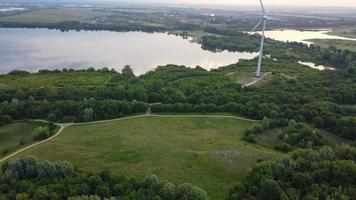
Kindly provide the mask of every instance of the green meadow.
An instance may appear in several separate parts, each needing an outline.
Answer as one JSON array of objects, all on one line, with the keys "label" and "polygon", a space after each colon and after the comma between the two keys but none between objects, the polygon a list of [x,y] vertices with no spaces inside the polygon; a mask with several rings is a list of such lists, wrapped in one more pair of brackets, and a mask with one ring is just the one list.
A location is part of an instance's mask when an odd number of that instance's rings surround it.
[{"label": "green meadow", "polygon": [[142,116],[140,117],[109,122],[86,124],[77,124],[67,127],[60,136],[46,143],[42,144],[22,153],[16,157],[34,155],[41,159],[55,160],[68,160],[80,169],[87,171],[98,171],[109,168],[114,173],[129,176],[143,177],[154,174],[165,180],[178,184],[188,182],[205,189],[212,199],[224,199],[227,195],[231,186],[259,161],[268,160],[281,154],[269,149],[242,141],[244,131],[254,124],[250,122],[233,118],[209,117],[200,116],[196,117],[180,116]]}]

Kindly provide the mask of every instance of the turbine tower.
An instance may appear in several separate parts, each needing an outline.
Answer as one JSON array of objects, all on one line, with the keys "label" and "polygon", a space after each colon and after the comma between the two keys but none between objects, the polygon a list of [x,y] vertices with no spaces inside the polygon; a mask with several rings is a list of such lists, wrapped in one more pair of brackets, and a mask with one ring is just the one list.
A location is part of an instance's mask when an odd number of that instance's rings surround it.
[{"label": "turbine tower", "polygon": [[256,74],[257,77],[261,77],[261,67],[263,56],[264,43],[265,37],[265,33],[266,25],[268,18],[266,14],[266,13],[262,0],[260,0],[261,7],[262,11],[262,17],[255,27],[253,28],[251,32],[254,32],[261,24],[262,22],[262,35],[261,39],[259,55]]}]

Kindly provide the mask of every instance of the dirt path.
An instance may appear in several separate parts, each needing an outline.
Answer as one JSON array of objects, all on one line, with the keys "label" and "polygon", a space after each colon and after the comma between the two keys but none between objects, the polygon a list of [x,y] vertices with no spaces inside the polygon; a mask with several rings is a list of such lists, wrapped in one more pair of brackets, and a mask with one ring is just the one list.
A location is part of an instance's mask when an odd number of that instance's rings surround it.
[{"label": "dirt path", "polygon": [[269,72],[266,72],[268,73],[265,73],[260,77],[251,82],[244,85],[241,87],[243,88],[251,86],[262,80],[267,76],[273,73]]},{"label": "dirt path", "polygon": [[145,115],[140,115],[128,117],[113,119],[109,120],[105,120],[90,122],[77,123],[61,124],[55,124],[61,127],[60,128],[57,132],[56,134],[45,140],[43,140],[23,148],[1,159],[0,160],[0,164],[5,161],[22,152],[29,149],[34,147],[52,140],[59,136],[63,131],[66,127],[77,125],[83,125],[94,124],[112,122],[125,120],[144,117],[175,117],[196,118],[226,118],[237,119],[246,121],[251,122],[259,122],[258,120],[254,120],[250,119],[247,118],[224,115],[167,115],[161,114],[163,115],[155,114],[143,114]]},{"label": "dirt path", "polygon": [[0,164],[5,161],[14,156],[26,150],[41,144],[49,141],[55,138],[60,135],[60,134],[64,129],[66,127],[70,125],[62,124],[56,124],[60,126],[60,128],[56,134],[46,139],[33,144],[23,148],[5,157],[0,160]]}]

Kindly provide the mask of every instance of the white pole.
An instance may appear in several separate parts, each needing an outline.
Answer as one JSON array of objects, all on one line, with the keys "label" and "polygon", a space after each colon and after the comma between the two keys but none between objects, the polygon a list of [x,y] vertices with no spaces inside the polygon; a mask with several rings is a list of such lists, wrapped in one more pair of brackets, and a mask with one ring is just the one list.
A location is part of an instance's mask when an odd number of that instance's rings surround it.
[{"label": "white pole", "polygon": [[263,55],[264,42],[265,36],[266,20],[265,16],[263,19],[263,24],[262,35],[260,47],[259,56],[257,68],[256,75],[257,77],[261,77],[261,67]]}]

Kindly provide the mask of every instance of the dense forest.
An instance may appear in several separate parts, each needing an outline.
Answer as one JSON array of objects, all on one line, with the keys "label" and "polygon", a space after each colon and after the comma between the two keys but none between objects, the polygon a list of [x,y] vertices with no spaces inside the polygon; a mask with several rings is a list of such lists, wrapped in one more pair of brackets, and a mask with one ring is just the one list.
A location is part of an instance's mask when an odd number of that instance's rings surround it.
[{"label": "dense forest", "polygon": [[[159,103],[150,106],[153,112],[197,112],[201,113],[218,112],[228,112],[241,115],[255,119],[261,119],[265,117],[288,120],[293,119],[299,122],[306,122],[335,133],[345,138],[356,139],[356,121],[354,116],[343,111],[343,105],[356,103],[355,68],[350,67],[346,70],[330,71],[316,71],[285,61],[275,61],[266,59],[265,66],[272,66],[264,69],[273,72],[273,79],[260,87],[241,88],[239,84],[232,81],[226,74],[248,71],[254,67],[255,61],[243,61],[237,64],[221,68],[210,72],[198,67],[194,69],[174,65],[159,67],[155,70],[141,76],[136,77],[128,66],[120,73],[102,69],[102,73],[110,74],[111,78],[107,84],[95,87],[75,87],[71,86],[57,87],[25,88],[12,88],[1,90],[0,101],[0,114],[14,119],[37,118],[50,118],[54,121],[88,121],[114,118],[134,113],[142,113],[146,111],[150,103]],[[13,77],[32,76],[24,72],[17,71],[4,76]],[[39,73],[64,73],[60,71],[43,71]],[[310,71],[302,74],[301,71]]]},{"label": "dense forest", "polygon": [[184,200],[188,199],[195,200],[208,200],[207,195],[205,191],[190,184],[184,183],[178,186],[166,181],[160,181],[155,175],[149,176],[142,180],[134,177],[125,177],[113,175],[110,171],[106,170],[96,174],[84,172],[77,169],[69,162],[57,162],[43,161],[33,157],[17,160],[3,164],[0,176],[0,194],[6,194],[6,198],[10,200],[29,199],[43,200],[56,199],[70,199],[74,200],[97,199],[125,199],[156,200],[160,199],[165,200]]},{"label": "dense forest", "polygon": [[[303,43],[293,42],[288,42],[286,43],[273,40],[266,38],[266,45],[265,54],[270,55],[271,58],[298,62],[299,61],[307,61],[322,65],[331,66],[338,69],[346,69],[349,67],[356,67],[356,52],[345,50],[340,50],[332,46],[326,49],[321,48],[318,46],[310,45],[310,46]],[[260,35],[251,35],[240,33],[236,33],[227,33],[223,36],[203,36],[201,40],[202,48],[214,51],[219,50],[240,51],[257,52],[259,49],[259,45]],[[221,33],[216,31],[215,31],[217,33]]]},{"label": "dense forest", "polygon": [[337,199],[350,200],[356,198],[355,182],[356,178],[356,148],[345,145],[332,148],[328,146],[323,147],[318,150],[304,150],[300,149],[290,154],[276,160],[262,163],[253,168],[246,176],[231,189],[229,197],[230,200],[292,200],[303,199],[307,200],[322,199]]}]

